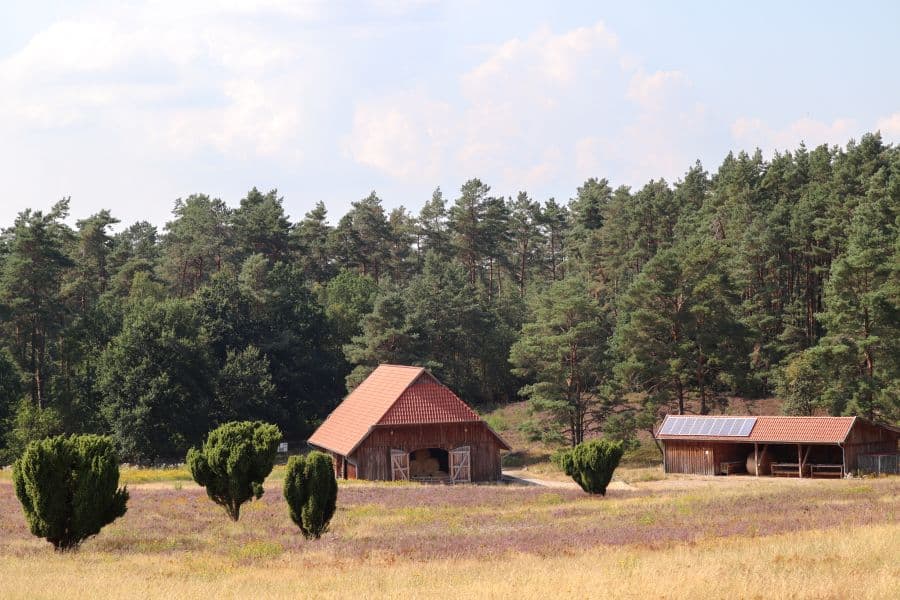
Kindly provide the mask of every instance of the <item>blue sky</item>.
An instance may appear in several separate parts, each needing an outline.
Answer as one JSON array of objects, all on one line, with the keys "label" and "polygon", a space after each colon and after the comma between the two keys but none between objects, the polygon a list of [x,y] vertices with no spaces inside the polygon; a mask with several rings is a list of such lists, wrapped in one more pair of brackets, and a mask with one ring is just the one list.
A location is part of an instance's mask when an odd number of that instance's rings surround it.
[{"label": "blue sky", "polygon": [[145,218],[162,227],[176,198],[203,191],[235,205],[251,186],[280,189],[291,217],[297,219],[322,199],[335,222],[351,203],[375,189],[388,207],[403,205],[416,212],[437,185],[452,200],[463,181],[477,176],[505,196],[526,189],[537,199],[568,199],[587,176],[607,177],[612,183],[639,186],[651,178],[676,179],[698,158],[712,171],[729,150],[762,148],[765,153],[798,145],[838,144],[878,129],[889,143],[900,141],[900,79],[893,74],[900,54],[900,3],[757,2],[749,4],[710,2],[432,2],[425,0],[379,0],[368,2],[292,2],[284,0],[157,0],[148,2],[4,2],[0,10],[0,159],[5,187],[0,206],[0,225],[8,225],[24,207],[46,208],[62,196],[71,196],[74,219],[109,207],[125,224]]}]

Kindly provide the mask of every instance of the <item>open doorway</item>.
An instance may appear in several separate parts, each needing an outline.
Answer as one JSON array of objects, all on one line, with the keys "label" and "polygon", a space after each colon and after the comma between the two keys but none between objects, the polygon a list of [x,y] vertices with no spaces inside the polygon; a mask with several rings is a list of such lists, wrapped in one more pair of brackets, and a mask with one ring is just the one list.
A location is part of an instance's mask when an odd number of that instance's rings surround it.
[{"label": "open doorway", "polygon": [[449,454],[447,450],[436,448],[428,448],[424,449],[420,449],[410,453],[410,479],[424,479],[445,478],[449,477]]}]

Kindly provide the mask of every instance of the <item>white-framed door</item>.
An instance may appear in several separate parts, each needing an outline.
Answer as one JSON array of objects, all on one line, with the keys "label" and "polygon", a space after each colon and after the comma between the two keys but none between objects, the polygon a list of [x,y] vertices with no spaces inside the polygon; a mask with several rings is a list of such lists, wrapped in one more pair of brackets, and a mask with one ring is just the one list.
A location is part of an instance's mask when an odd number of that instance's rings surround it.
[{"label": "white-framed door", "polygon": [[454,483],[463,482],[471,482],[471,455],[469,446],[463,446],[454,449],[449,452],[450,464],[450,475],[451,479]]},{"label": "white-framed door", "polygon": [[390,451],[391,466],[392,480],[397,481],[408,481],[410,477],[409,453],[402,450],[392,449]]}]

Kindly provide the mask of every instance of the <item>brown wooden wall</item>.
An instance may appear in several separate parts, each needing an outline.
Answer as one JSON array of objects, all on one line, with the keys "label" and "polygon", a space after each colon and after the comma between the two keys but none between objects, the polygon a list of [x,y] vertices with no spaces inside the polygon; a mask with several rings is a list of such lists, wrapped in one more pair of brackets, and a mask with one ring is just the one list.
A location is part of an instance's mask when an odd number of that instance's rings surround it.
[{"label": "brown wooden wall", "polygon": [[666,473],[680,473],[710,475],[717,474],[720,462],[728,461],[745,460],[749,453],[753,452],[753,444],[732,444],[715,442],[664,440],[665,456]]},{"label": "brown wooden wall", "polygon": [[863,421],[857,419],[844,444],[846,469],[851,472],[858,468],[858,458],[860,454],[866,454],[898,451],[898,440],[900,434],[886,428]]},{"label": "brown wooden wall", "polygon": [[359,479],[378,480],[391,480],[392,475],[390,467],[390,449],[396,449],[410,452],[424,448],[441,448],[449,451],[460,446],[471,446],[471,470],[472,481],[492,481],[499,480],[501,476],[500,453],[501,447],[497,439],[484,423],[455,423],[451,424],[388,426],[377,426],[349,459],[356,464]]},{"label": "brown wooden wall", "polygon": [[[664,440],[666,472],[715,475],[720,462],[745,459],[753,450],[753,443],[740,443],[708,442],[690,440]],[[844,450],[845,469],[850,473],[858,468],[858,457],[862,454],[889,452],[897,452],[900,433],[857,419],[843,446]],[[808,462],[840,462],[840,444],[813,444],[808,457]],[[796,461],[796,443],[768,444],[770,453],[777,453],[781,460]],[[809,444],[802,444],[804,455]],[[767,444],[760,443],[760,452]]]}]

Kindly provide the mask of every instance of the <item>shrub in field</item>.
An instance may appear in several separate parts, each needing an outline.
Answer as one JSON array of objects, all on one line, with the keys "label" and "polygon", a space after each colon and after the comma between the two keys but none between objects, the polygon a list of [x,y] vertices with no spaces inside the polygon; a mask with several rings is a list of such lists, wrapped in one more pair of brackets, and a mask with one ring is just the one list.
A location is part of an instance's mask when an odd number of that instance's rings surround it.
[{"label": "shrub in field", "polygon": [[336,508],[337,486],[331,456],[314,450],[306,456],[293,456],[289,460],[284,481],[284,495],[288,504],[291,518],[307,539],[319,538],[326,530]]},{"label": "shrub in field", "polygon": [[273,469],[277,448],[282,436],[278,426],[257,421],[228,422],[210,432],[201,449],[192,448],[187,452],[186,462],[195,481],[206,488],[209,497],[224,508],[231,519],[235,521],[239,519],[241,505],[254,498],[259,499],[263,494],[262,483]]},{"label": "shrub in field", "polygon": [[118,488],[119,476],[118,457],[110,438],[94,435],[74,435],[70,437],[60,436],[34,441],[28,444],[20,458],[14,463],[13,478],[16,495],[21,503],[31,532],[36,536],[46,538],[58,550],[74,549],[85,539],[96,534],[106,525],[125,514],[129,495],[126,488]]},{"label": "shrub in field", "polygon": [[591,440],[580,444],[569,450],[556,453],[553,457],[554,462],[568,475],[572,477],[581,487],[585,491],[591,494],[605,495],[606,489],[619,462],[622,457],[624,450],[621,442],[612,442],[605,440]]}]

